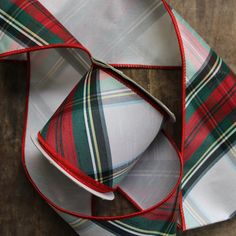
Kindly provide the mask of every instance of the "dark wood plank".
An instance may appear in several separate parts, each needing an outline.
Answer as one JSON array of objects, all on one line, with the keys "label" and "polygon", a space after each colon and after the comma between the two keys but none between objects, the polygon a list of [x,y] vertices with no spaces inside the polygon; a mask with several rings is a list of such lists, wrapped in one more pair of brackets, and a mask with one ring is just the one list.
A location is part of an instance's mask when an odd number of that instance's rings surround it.
[{"label": "dark wood plank", "polygon": [[21,139],[23,131],[24,119],[26,88],[26,66],[22,63],[16,63],[0,62],[0,108],[1,112],[0,119],[0,156],[1,160],[0,165],[0,236],[26,236],[33,235],[37,236],[52,235],[67,235],[69,236],[76,235],[74,231],[46,204],[36,192],[26,178],[21,162]]}]

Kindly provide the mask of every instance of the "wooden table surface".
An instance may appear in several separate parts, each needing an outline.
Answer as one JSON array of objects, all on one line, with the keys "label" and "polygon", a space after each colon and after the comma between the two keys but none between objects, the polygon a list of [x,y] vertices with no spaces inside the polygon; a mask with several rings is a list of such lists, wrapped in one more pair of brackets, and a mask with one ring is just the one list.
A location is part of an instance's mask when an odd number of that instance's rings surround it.
[{"label": "wooden table surface", "polygon": [[[0,62],[0,108],[1,112],[0,119],[0,192],[0,236],[45,236],[58,235],[69,236],[76,235],[72,229],[39,197],[26,178],[21,163],[21,138],[23,130],[26,86],[26,82],[25,78],[26,70],[23,63],[18,63],[13,65],[10,63]],[[169,0],[168,2],[186,19],[209,44],[226,62],[231,68],[236,73],[236,15],[235,11],[236,7],[236,0]],[[178,233],[178,235],[193,236],[236,236],[236,219],[230,221],[217,224],[199,229],[188,231],[184,233]],[[127,71],[127,73],[133,73],[138,76],[143,73],[151,79],[155,72],[139,71]]]}]

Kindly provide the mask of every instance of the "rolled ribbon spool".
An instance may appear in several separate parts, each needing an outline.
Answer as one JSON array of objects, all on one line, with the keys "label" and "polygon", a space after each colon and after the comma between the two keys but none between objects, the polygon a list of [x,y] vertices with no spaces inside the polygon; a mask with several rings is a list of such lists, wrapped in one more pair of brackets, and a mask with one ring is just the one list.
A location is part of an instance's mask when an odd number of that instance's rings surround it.
[{"label": "rolled ribbon spool", "polygon": [[47,159],[52,164],[60,171],[77,184],[86,190],[97,196],[107,200],[114,200],[114,192],[118,186],[137,162],[141,159],[143,154],[157,136],[165,119],[174,119],[172,113],[160,101],[157,105],[158,109],[154,108],[150,101],[143,99],[140,91],[128,84],[122,75],[113,70],[108,69],[104,66],[94,64],[91,68],[78,83],[38,134],[32,137],[35,144]]}]

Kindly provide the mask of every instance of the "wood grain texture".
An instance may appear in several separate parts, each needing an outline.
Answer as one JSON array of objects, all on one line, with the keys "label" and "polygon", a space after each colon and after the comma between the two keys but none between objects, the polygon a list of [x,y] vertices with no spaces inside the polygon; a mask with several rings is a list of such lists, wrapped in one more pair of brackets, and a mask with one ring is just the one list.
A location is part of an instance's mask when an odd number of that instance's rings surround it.
[{"label": "wood grain texture", "polygon": [[[30,235],[41,236],[49,236],[53,235],[62,236],[69,236],[76,235],[70,227],[41,199],[28,182],[23,171],[21,163],[21,137],[23,130],[25,100],[26,84],[26,68],[23,62],[12,65],[11,63],[0,62],[0,107],[1,111],[0,120],[0,156],[1,160],[0,165],[0,236],[26,236]],[[222,57],[235,72],[236,70],[236,49],[235,45],[236,39],[236,16],[235,12],[236,6],[236,0],[169,0],[169,2],[203,37]],[[236,235],[236,220],[232,220],[227,222],[217,224],[207,227],[186,232],[178,235],[193,236],[232,236]],[[138,80],[146,86],[151,91],[157,94],[157,90],[163,100],[168,100],[166,93],[160,94],[162,87],[166,85],[160,83],[158,89],[155,84],[155,80],[157,76],[156,71],[152,70],[126,70],[125,72]],[[177,114],[178,110],[173,104],[172,100],[169,106]],[[169,96],[179,90],[170,90]],[[172,99],[176,99],[173,95]],[[162,76],[159,73],[158,77]],[[143,78],[149,82],[144,81]]]}]

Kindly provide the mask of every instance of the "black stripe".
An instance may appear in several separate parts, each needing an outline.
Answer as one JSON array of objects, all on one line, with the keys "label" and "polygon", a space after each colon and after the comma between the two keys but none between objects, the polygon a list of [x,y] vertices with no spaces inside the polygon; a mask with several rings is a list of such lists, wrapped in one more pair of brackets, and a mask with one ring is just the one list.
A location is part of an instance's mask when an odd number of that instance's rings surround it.
[{"label": "black stripe", "polygon": [[236,216],[236,211],[235,211],[230,215],[230,219]]},{"label": "black stripe", "polygon": [[207,120],[211,120],[214,118],[214,114],[218,112],[231,98],[235,93],[235,88],[236,86],[232,86],[228,92],[227,90],[227,94],[221,98],[221,100],[217,103],[209,110],[202,108],[205,110],[205,114],[201,119],[195,126],[185,141],[185,148],[187,148],[198,134],[199,129],[206,123],[209,121]]},{"label": "black stripe", "polygon": [[94,223],[104,228],[110,232],[118,236],[136,236],[135,232],[133,233],[132,233],[125,231],[124,230],[117,227],[106,221],[97,221],[93,220]]},{"label": "black stripe", "polygon": [[212,68],[216,62],[218,57],[216,53],[212,50],[211,50],[206,61],[198,72],[193,76],[192,81],[188,87],[187,86],[186,93],[187,95],[198,86],[198,84],[202,82],[202,79],[195,79],[198,78],[204,78],[212,69]]},{"label": "black stripe", "polygon": [[[116,93],[114,90],[114,93],[108,95],[104,94],[102,95],[103,97],[103,102],[102,100],[103,105],[116,104],[133,101],[142,100],[140,96],[139,96],[135,93],[132,91],[125,91],[118,93]],[[68,107],[69,108],[74,105],[84,104],[83,103],[83,99],[78,100],[69,102],[66,104],[65,111]],[[92,101],[97,99],[97,95],[90,95],[90,101]],[[112,94],[118,94],[122,96],[112,97],[108,97],[110,96],[114,95]],[[126,94],[124,93],[128,92],[128,94]],[[125,94],[124,96],[121,95]]]},{"label": "black stripe", "polygon": [[[72,108],[72,121],[73,123],[72,130],[74,138],[75,148],[76,146],[77,157],[79,165],[79,168],[90,176],[91,178],[95,179],[94,171],[93,166],[90,150],[88,140],[88,134],[85,123],[84,111],[84,109],[87,114],[86,108],[86,104],[80,103],[76,104],[78,103],[75,102]],[[86,86],[85,81],[87,77],[87,74],[82,77],[82,78],[78,83],[74,89],[75,90],[71,95],[67,103],[72,104],[74,103],[71,101],[81,100],[82,98],[86,100],[86,93],[84,98],[84,90]]]},{"label": "black stripe", "polygon": [[[233,145],[236,141],[236,131],[234,134],[230,136],[227,140],[227,142],[223,142],[211,155],[200,167],[195,173],[188,181],[185,185],[182,190],[183,196],[184,196],[189,192],[190,192],[193,187],[194,187],[195,183],[199,181],[202,177],[202,176],[206,174],[208,170],[220,160],[225,153],[229,151],[232,146],[227,143],[229,143]],[[219,173],[219,175],[225,174],[223,173]],[[234,114],[231,114],[231,119],[233,115]]]},{"label": "black stripe", "polygon": [[[121,96],[112,97],[108,97],[111,95],[104,95],[103,98],[104,98],[103,103],[105,105],[109,105],[123,103],[135,101],[140,100],[142,100],[141,97],[134,93],[133,92],[123,95],[125,92],[122,92],[118,94]],[[111,96],[113,95],[112,93]],[[109,98],[106,98],[107,97]]]},{"label": "black stripe", "polygon": [[7,23],[1,18],[0,19],[0,29],[7,35],[15,41],[24,47],[27,46],[29,47],[36,46],[38,45],[23,34],[14,28],[14,27]]},{"label": "black stripe", "polygon": [[[61,105],[59,107],[53,116],[50,120],[56,119],[55,130],[55,136],[56,152],[59,153],[63,158],[64,156],[62,140],[62,128],[61,130],[62,125],[62,121],[64,106],[64,102],[65,104],[66,98]],[[59,135],[59,140],[58,138]]]},{"label": "black stripe", "polygon": [[[109,176],[113,174],[112,167],[112,160],[110,147],[108,135],[106,126],[105,121],[101,96],[100,97],[101,92],[100,88],[99,71],[100,70],[96,69],[92,71],[90,89],[90,95],[94,96],[96,99],[91,100],[91,105],[93,120],[96,138],[98,146],[100,159],[102,168],[102,177],[106,177],[107,175]],[[108,179],[105,183],[107,185],[111,187],[113,182],[112,179]]]},{"label": "black stripe", "polygon": [[[61,56],[76,70],[79,74],[84,75],[88,70],[88,68],[83,65],[76,56],[74,52],[70,49],[61,48],[57,48],[56,50],[59,54]],[[88,64],[90,64],[89,61],[86,59],[88,58],[87,53],[85,56],[84,53],[78,53],[85,62],[88,62]],[[79,52],[78,49],[77,52]]]}]

